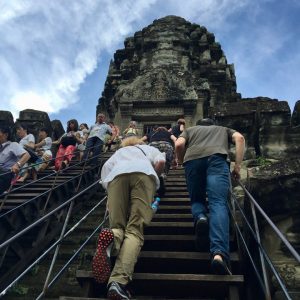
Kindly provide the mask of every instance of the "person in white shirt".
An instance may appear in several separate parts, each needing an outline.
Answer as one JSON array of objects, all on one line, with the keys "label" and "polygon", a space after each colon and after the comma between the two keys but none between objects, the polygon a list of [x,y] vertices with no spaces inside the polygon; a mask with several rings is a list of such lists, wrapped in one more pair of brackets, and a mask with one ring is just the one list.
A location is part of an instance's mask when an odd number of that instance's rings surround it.
[{"label": "person in white shirt", "polygon": [[110,126],[109,125],[105,123],[105,115],[101,113],[100,112],[97,116],[97,122],[94,124],[90,126],[90,131],[86,144],[86,148],[84,152],[83,158],[84,160],[88,158],[88,154],[91,152],[93,153],[93,157],[89,163],[93,165],[97,165],[97,161],[102,151],[103,146],[105,142],[105,135],[108,134],[112,134],[112,130]]},{"label": "person in white shirt", "polygon": [[[102,167],[101,176],[101,180],[103,187],[108,191],[108,201],[110,229],[103,229],[99,236],[97,249],[92,263],[94,276],[97,281],[102,283],[108,281],[108,299],[129,299],[128,293],[125,287],[132,278],[134,267],[144,241],[144,226],[148,225],[152,219],[153,213],[151,206],[156,190],[159,188],[160,182],[158,177],[164,170],[166,158],[164,153],[151,146],[145,145],[143,141],[134,136],[124,139],[119,150],[116,151],[106,162]],[[117,256],[115,265],[110,275],[110,268],[109,259],[106,251],[113,244],[113,250]]]},{"label": "person in white shirt", "polygon": [[18,174],[21,168],[30,158],[29,154],[22,146],[15,142],[10,142],[10,131],[8,127],[4,125],[0,125],[0,195],[8,189],[15,174]]},{"label": "person in white shirt", "polygon": [[[33,152],[34,148],[35,140],[34,134],[28,133],[28,129],[26,125],[24,124],[20,124],[16,127],[16,131],[17,135],[20,139],[19,143],[23,148],[29,152],[29,154]],[[28,177],[29,176],[28,163],[26,163],[20,171],[19,176],[19,177],[16,182],[24,182]],[[31,160],[30,158],[30,162],[34,162]]]}]

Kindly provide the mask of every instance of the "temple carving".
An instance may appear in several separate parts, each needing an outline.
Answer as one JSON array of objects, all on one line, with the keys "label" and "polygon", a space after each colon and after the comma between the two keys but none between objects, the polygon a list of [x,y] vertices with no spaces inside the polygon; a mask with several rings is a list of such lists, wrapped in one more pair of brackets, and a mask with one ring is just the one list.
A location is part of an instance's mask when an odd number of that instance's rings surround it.
[{"label": "temple carving", "polygon": [[208,114],[208,108],[217,104],[235,102],[242,98],[236,91],[236,80],[233,65],[228,63],[220,44],[216,42],[213,34],[208,32],[206,28],[186,21],[182,17],[169,16],[155,21],[152,24],[125,40],[124,49],[117,50],[110,65],[105,87],[96,110],[108,112],[110,118],[123,127],[131,120],[136,120],[141,130],[145,125],[158,122],[162,124],[171,125],[180,117],[184,116],[188,124],[192,126],[199,117]]}]

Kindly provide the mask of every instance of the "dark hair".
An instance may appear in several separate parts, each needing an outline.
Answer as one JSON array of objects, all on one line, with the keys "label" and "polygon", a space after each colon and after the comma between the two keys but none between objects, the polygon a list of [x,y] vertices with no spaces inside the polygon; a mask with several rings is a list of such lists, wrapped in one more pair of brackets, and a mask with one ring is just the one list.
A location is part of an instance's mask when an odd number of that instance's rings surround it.
[{"label": "dark hair", "polygon": [[49,129],[45,127],[43,127],[38,130],[40,131],[42,131],[46,132],[47,136],[49,136]]},{"label": "dark hair", "polygon": [[17,123],[15,129],[16,127],[16,131],[18,129],[22,129],[27,131],[28,133],[28,126],[26,124],[22,123]]},{"label": "dark hair", "polygon": [[78,121],[76,119],[72,119],[68,121],[67,124],[67,132],[71,131],[70,124],[71,123],[73,123],[75,126],[76,127],[72,130],[76,131],[74,132],[78,131]]},{"label": "dark hair", "polygon": [[177,120],[177,124],[180,125],[185,125],[185,120],[182,118],[181,118]]},{"label": "dark hair", "polygon": [[196,125],[208,126],[215,125],[215,123],[213,119],[207,118],[203,118],[205,119],[201,119],[197,121]]},{"label": "dark hair", "polygon": [[86,129],[89,129],[88,125],[85,123],[81,123],[80,126],[82,125],[85,126]]},{"label": "dark hair", "polygon": [[11,138],[11,132],[9,127],[5,125],[0,125],[0,130],[3,134],[7,134],[7,140],[10,140]]},{"label": "dark hair", "polygon": [[159,126],[159,128],[158,126],[156,130],[159,131],[168,131],[166,127],[163,126]]}]

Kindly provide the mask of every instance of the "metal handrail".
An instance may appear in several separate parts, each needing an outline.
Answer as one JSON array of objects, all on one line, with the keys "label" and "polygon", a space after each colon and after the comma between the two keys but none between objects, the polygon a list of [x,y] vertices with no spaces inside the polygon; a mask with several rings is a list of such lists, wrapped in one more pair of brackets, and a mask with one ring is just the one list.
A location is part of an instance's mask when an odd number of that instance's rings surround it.
[{"label": "metal handrail", "polygon": [[[67,263],[54,278],[49,284],[51,273],[58,254],[60,243],[62,240],[64,238],[71,232],[93,211],[108,197],[106,196],[96,205],[76,224],[65,234],[65,231],[71,214],[75,199],[99,183],[98,179],[88,187],[83,190],[77,194],[79,190],[81,183],[82,177],[85,171],[86,162],[90,159],[84,160],[84,165],[81,171],[81,174],[75,177],[81,176],[75,190],[75,196],[70,198],[64,203],[55,209],[38,220],[27,227],[5,242],[0,245],[0,250],[5,246],[7,250],[8,245],[13,241],[35,226],[49,217],[57,211],[65,206],[70,203],[69,209],[58,241],[45,252],[44,251],[43,255],[32,264],[19,276],[7,287],[1,292],[0,296],[5,294],[7,290],[11,287],[33,267],[37,263],[48,253],[56,246],[55,252],[49,270],[42,292],[39,297],[42,297],[45,293],[49,286],[53,284],[66,268],[81,251],[83,248],[92,237],[95,233],[104,223],[107,219],[107,215],[108,211],[106,211],[103,221],[94,231],[72,257]],[[97,176],[98,177],[102,168],[99,168]],[[102,165],[104,159],[101,159],[100,166]]]},{"label": "metal handrail", "polygon": [[[75,195],[69,199],[64,203],[47,214],[42,217],[38,220],[22,230],[6,241],[0,245],[0,250],[5,247],[6,250],[9,244],[18,238],[26,232],[46,219],[65,206],[70,203],[70,206],[60,235],[59,240],[60,242],[64,238],[66,229],[71,213],[75,199],[99,183],[98,179],[86,188],[78,193],[81,185],[82,177],[85,173],[86,162],[93,158],[88,158],[82,162],[82,161],[77,164],[67,167],[70,168],[74,168],[74,166],[84,164],[79,175],[77,175],[69,180],[73,180],[75,178],[80,177],[77,186],[75,190]],[[52,261],[43,290],[43,294],[47,290],[48,286],[48,282],[58,253],[60,244],[56,242],[56,248],[53,257]],[[90,213],[104,201],[101,200],[90,212]],[[77,226],[75,225],[67,232],[73,231]],[[8,288],[12,286],[14,283],[20,279],[20,277],[18,277]],[[98,168],[97,179],[102,168]],[[98,165],[101,166],[103,162],[103,157]],[[25,273],[20,274],[23,276],[30,268],[30,267],[25,270]],[[68,180],[62,183],[63,184],[70,181]],[[80,220],[83,220],[87,217],[85,216]],[[53,189],[53,184],[50,191],[50,193]],[[60,183],[56,188],[61,185]],[[77,223],[78,226],[81,222]],[[26,201],[27,204],[30,201]],[[3,292],[5,293],[7,289]]]},{"label": "metal handrail", "polygon": [[[286,298],[287,299],[291,299],[288,293],[288,291],[280,275],[275,268],[271,260],[261,244],[259,234],[258,226],[255,226],[255,231],[254,231],[241,207],[238,202],[233,192],[231,190],[231,196],[233,199],[235,204],[238,208],[242,216],[254,239],[258,246],[259,251],[261,256],[261,260],[264,280],[262,280],[258,272],[249,250],[244,240],[241,232],[235,219],[235,217],[230,208],[230,211],[235,222],[234,224],[239,234],[239,235],[243,242],[244,246],[251,261],[251,263],[254,268],[255,272],[261,286],[263,281],[265,282],[262,287],[265,293],[266,299],[271,299],[266,272],[266,271],[263,265],[265,260],[266,261],[271,270],[280,286]],[[242,181],[238,180],[239,185],[243,188],[248,197],[255,206],[261,212],[263,216],[267,216],[262,209],[241,182]],[[281,238],[282,234],[273,222],[272,222],[268,216],[266,219],[278,235]],[[289,245],[287,249],[292,249],[297,253],[290,243],[284,238],[280,240]],[[256,218],[254,207],[252,211],[254,218]],[[297,260],[297,254],[295,258]]]},{"label": "metal handrail", "polygon": [[[0,296],[1,296],[5,295],[8,290],[13,286],[25,275],[51,251],[59,244],[77,228],[91,213],[107,199],[107,196],[105,196],[86,214],[74,225],[61,237],[55,242],[46,250],[18,276],[2,291],[1,290]],[[103,221],[97,228],[98,229],[100,228],[107,219],[107,210],[106,210]],[[93,235],[95,232],[94,230]]]},{"label": "metal handrail", "polygon": [[[52,269],[50,265],[49,271],[42,291],[36,299],[36,300],[41,299],[42,296],[44,296],[48,288],[52,286],[52,285],[62,274],[65,270],[83,249],[95,234],[103,225],[107,220],[108,218],[108,210],[106,209],[103,219],[103,220],[94,230],[90,235],[83,243],[79,248],[72,256],[68,261],[58,272],[51,281],[50,283],[49,283],[51,271],[52,271],[54,264],[54,262],[52,267]],[[103,200],[108,198],[105,196]],[[61,244],[57,244],[57,246],[55,247],[57,247]],[[100,205],[98,202],[97,206]],[[75,226],[71,227],[74,228],[74,227]],[[72,231],[74,230],[73,228]]]},{"label": "metal handrail", "polygon": [[[44,295],[47,289],[48,289],[48,285],[50,278],[56,259],[59,252],[60,245],[59,243],[56,247],[50,266],[44,285],[43,290],[41,295]],[[74,203],[74,201],[73,200],[70,204],[64,223],[60,236],[60,239],[64,234],[66,229],[73,209]],[[77,193],[80,187],[82,176],[84,173],[85,168],[86,164],[86,160],[81,171],[81,175],[77,186],[75,190],[75,193]],[[46,202],[44,210],[45,209],[47,204]]]},{"label": "metal handrail", "polygon": [[[39,194],[39,195],[32,198],[17,206],[13,208],[5,213],[1,215],[0,214],[0,219],[8,214],[31,202],[32,202],[37,199],[44,195],[45,195],[50,192],[50,188],[45,191]],[[53,189],[57,189],[62,186],[69,182],[73,181],[75,179],[81,175],[76,175],[71,178],[61,183],[60,183],[53,188]],[[53,175],[52,173],[51,176]]]},{"label": "metal handrail", "polygon": [[31,224],[1,244],[0,245],[0,250],[21,236],[25,233],[51,216],[56,212],[63,208],[72,201],[83,194],[84,193],[97,184],[99,184],[99,183],[98,179],[97,181],[93,182],[90,186],[84,189],[77,194],[73,196],[57,207],[53,209],[53,210]]},{"label": "metal handrail", "polygon": [[297,261],[299,264],[300,262],[300,256],[298,253],[290,243],[281,232],[267,215],[264,211],[259,205],[253,197],[246,188],[241,182],[240,179],[238,182],[245,192],[251,201],[255,206],[260,213],[269,224],[281,240],[289,250],[294,257]]},{"label": "metal handrail", "polygon": [[[35,197],[13,208],[0,216],[0,218],[8,214],[33,201],[50,192],[50,193],[47,198],[46,204],[47,204],[51,195],[51,191],[63,185],[68,182],[73,180],[82,175],[78,175],[74,176],[70,179],[54,187],[56,180],[54,180],[54,182],[52,185],[52,187]],[[44,179],[55,175],[55,179],[56,179],[58,175],[61,171],[59,172],[54,172],[51,174],[45,176],[29,183],[12,190],[9,192],[13,192],[20,189],[35,183]],[[94,158],[92,157],[93,158],[88,158],[85,160],[69,166],[65,169],[63,171],[70,169],[83,164],[84,162],[84,169],[86,165],[86,163],[90,160]],[[10,193],[6,193],[4,200],[1,203],[0,208],[0,212],[2,208],[2,207],[5,202],[7,197]],[[10,189],[12,186],[11,184]],[[99,156],[100,157],[101,153]]]},{"label": "metal handrail", "polygon": [[[0,197],[4,195],[4,199],[1,201],[0,206],[0,212],[9,194],[23,188],[28,186],[41,180],[45,178],[49,177],[60,171],[58,171],[48,175],[44,176],[44,177],[23,185],[19,187],[13,189],[13,184],[10,185],[8,192],[0,194]],[[54,158],[37,163],[31,164],[32,165],[26,167],[22,167],[22,169],[30,169],[38,165],[45,163],[49,163],[56,160],[56,158],[62,158],[66,156],[64,155],[60,155],[62,156],[57,156]],[[89,158],[89,154],[93,148],[97,147],[96,146],[92,146],[88,148],[85,149],[89,151],[88,152],[87,158],[83,161],[81,161],[76,165],[80,165],[84,162],[91,160],[95,158],[95,156]],[[7,172],[0,174],[0,177],[11,173],[11,171],[7,171]],[[82,151],[78,150],[74,150],[73,154],[79,153]],[[69,169],[71,166],[68,166],[68,167],[64,169],[65,170]],[[97,156],[100,157],[101,153]],[[64,171],[63,170],[59,170],[62,171]]]}]

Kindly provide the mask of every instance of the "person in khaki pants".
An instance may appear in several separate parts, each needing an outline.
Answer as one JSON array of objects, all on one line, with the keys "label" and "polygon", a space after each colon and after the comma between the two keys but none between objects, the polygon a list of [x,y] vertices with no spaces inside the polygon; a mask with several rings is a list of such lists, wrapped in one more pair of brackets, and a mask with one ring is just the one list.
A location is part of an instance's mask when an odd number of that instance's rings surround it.
[{"label": "person in khaki pants", "polygon": [[[103,283],[108,281],[108,291],[107,295],[108,299],[130,299],[130,295],[126,289],[126,285],[131,281],[135,265],[142,246],[144,242],[144,227],[150,223],[153,215],[151,205],[156,191],[159,187],[159,180],[158,176],[163,172],[165,165],[165,153],[161,153],[158,149],[144,144],[143,141],[133,136],[123,140],[121,147],[104,165],[101,172],[101,177],[102,185],[107,189],[108,195],[108,201],[110,229],[102,229],[98,239],[98,243],[92,266],[94,276],[96,281]],[[110,256],[111,252],[116,255],[116,263],[111,273]]]}]

